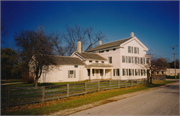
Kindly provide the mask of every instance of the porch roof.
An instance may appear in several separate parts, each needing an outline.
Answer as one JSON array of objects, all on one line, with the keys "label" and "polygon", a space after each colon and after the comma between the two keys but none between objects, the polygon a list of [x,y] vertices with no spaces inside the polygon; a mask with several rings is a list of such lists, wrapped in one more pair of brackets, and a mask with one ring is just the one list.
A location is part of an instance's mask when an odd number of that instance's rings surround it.
[{"label": "porch roof", "polygon": [[99,63],[92,63],[94,64],[90,64],[85,66],[86,68],[95,67],[103,67],[101,68],[109,67],[107,68],[112,67],[113,67],[113,66],[109,64]]}]

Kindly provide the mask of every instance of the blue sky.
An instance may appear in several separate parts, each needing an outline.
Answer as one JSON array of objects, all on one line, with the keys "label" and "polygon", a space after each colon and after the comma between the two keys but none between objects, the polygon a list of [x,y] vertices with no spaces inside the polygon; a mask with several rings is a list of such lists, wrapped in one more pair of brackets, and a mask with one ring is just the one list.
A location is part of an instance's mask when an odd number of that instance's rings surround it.
[{"label": "blue sky", "polygon": [[174,45],[178,45],[175,50],[176,58],[179,58],[179,1],[120,1],[98,1],[80,1],[76,2],[70,1],[31,1],[1,1],[1,20],[7,20],[8,33],[5,37],[1,39],[5,41],[5,43],[1,43],[2,48],[6,47],[15,48],[14,43],[14,39],[13,37],[15,32],[20,32],[20,30],[35,30],[39,26],[43,26],[47,32],[58,31],[64,32],[66,28],[66,23],[70,26],[75,26],[75,24],[85,27],[93,26],[95,32],[100,30],[106,35],[108,40],[102,43],[109,42],[130,37],[130,33],[134,32],[135,36],[147,47],[148,47],[152,54],[156,54],[160,57],[167,58],[171,61],[173,60],[173,50],[169,47]]}]

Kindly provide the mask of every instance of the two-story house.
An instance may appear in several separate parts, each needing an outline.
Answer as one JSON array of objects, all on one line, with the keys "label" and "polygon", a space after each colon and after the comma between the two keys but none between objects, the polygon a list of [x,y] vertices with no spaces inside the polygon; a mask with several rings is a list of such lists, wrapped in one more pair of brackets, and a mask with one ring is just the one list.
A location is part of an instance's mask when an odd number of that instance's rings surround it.
[{"label": "two-story house", "polygon": [[[61,62],[57,62],[57,64],[59,68],[55,70],[53,70],[49,72],[44,71],[41,78],[40,77],[39,82],[49,82],[70,81],[80,81],[84,80],[103,79],[118,79],[122,80],[133,79],[138,79],[147,78],[147,66],[148,64],[146,60],[147,57],[146,52],[149,49],[136,37],[135,37],[133,32],[132,31],[131,36],[131,37],[124,39],[119,40],[103,44],[102,45],[102,41],[99,41],[99,45],[91,49],[86,52],[82,52],[81,49],[81,43],[79,40],[78,44],[78,48],[77,52],[71,53],[73,54],[69,57],[64,58],[68,61],[58,60]],[[57,56],[55,57],[58,59],[62,59],[65,57]],[[73,61],[76,60],[78,61],[78,63]],[[42,80],[47,80],[45,81]]]}]

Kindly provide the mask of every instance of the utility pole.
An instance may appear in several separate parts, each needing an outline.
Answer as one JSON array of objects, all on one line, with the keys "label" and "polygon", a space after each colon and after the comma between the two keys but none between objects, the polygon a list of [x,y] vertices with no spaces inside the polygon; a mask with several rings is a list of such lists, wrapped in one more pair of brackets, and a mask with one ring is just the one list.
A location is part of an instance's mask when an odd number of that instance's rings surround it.
[{"label": "utility pole", "polygon": [[175,73],[175,79],[176,77],[176,67],[175,54],[175,47],[178,47],[176,46],[170,46],[173,48],[174,60]]}]

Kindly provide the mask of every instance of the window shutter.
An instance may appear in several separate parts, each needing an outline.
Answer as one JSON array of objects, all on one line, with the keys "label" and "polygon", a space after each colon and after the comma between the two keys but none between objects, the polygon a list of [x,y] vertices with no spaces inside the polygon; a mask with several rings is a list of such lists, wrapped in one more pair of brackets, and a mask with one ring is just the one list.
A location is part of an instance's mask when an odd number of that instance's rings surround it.
[{"label": "window shutter", "polygon": [[76,78],[76,70],[74,70],[74,78]]},{"label": "window shutter", "polygon": [[118,77],[119,75],[119,69],[117,69]]},{"label": "window shutter", "polygon": [[93,77],[94,75],[94,69],[92,69]]},{"label": "window shutter", "polygon": [[68,70],[68,78],[70,78],[70,70]]},{"label": "window shutter", "polygon": [[113,74],[115,77],[115,69],[113,69]]},{"label": "window shutter", "polygon": [[139,48],[137,49],[138,51],[138,55],[139,53]]},{"label": "window shutter", "polygon": [[130,53],[130,46],[128,46],[128,53]]}]

